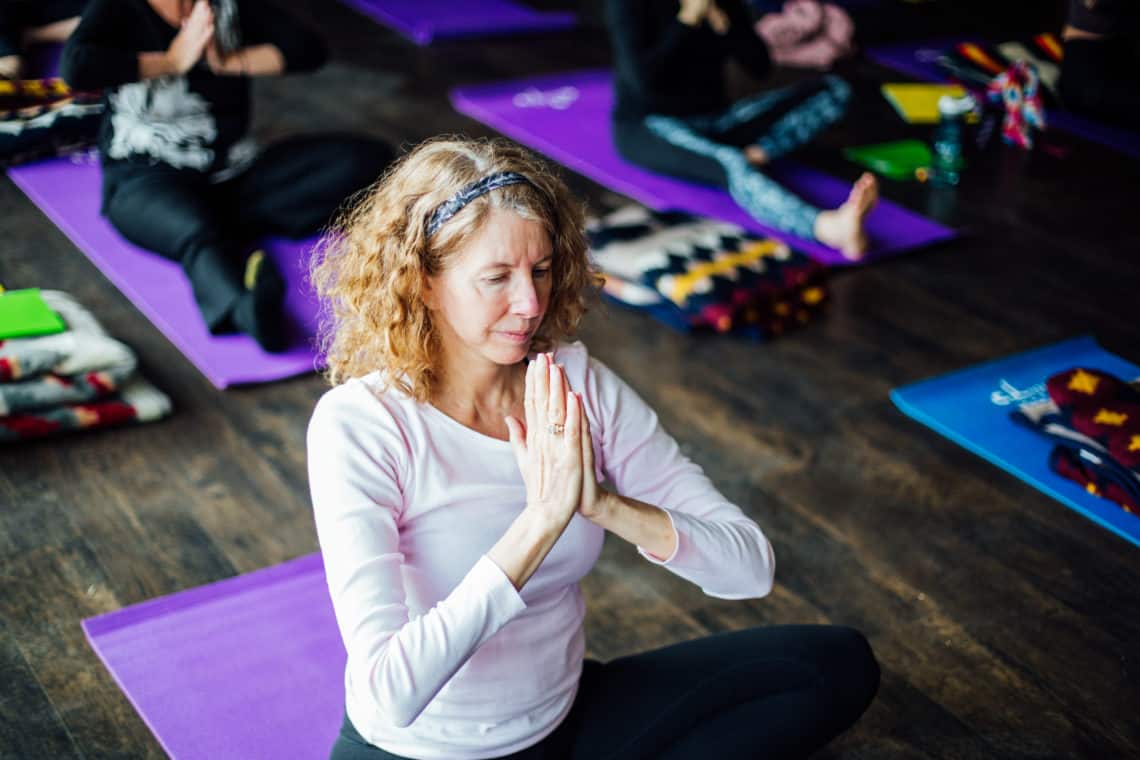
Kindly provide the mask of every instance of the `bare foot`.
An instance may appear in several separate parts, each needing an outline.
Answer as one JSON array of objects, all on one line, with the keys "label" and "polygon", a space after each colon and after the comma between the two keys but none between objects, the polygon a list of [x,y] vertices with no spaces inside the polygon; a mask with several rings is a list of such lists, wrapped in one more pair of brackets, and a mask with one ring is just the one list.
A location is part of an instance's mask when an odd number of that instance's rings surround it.
[{"label": "bare foot", "polygon": [[864,172],[854,184],[847,199],[838,209],[821,212],[817,218],[814,231],[816,239],[829,246],[838,249],[847,259],[858,259],[862,257],[868,246],[868,239],[865,230],[865,218],[874,207],[878,199],[878,187],[877,180],[873,174]]},{"label": "bare foot", "polygon": [[764,149],[757,145],[749,145],[743,150],[746,158],[750,164],[756,167],[761,167],[768,163],[768,155]]}]

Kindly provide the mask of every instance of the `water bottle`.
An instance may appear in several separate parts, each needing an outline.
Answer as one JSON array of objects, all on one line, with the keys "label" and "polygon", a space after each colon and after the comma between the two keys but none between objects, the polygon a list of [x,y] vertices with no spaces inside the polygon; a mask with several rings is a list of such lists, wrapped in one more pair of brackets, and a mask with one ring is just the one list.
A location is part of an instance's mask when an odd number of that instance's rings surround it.
[{"label": "water bottle", "polygon": [[938,102],[940,120],[934,135],[931,180],[937,184],[951,186],[958,184],[961,170],[964,166],[963,151],[963,125],[965,116],[973,110],[974,102],[971,96],[954,97],[949,95],[943,95]]}]

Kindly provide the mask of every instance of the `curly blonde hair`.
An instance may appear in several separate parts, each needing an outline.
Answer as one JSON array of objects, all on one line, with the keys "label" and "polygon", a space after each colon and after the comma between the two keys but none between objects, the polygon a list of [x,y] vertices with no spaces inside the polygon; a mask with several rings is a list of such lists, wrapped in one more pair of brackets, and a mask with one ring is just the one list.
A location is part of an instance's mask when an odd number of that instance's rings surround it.
[{"label": "curly blonde hair", "polygon": [[[573,336],[600,281],[589,260],[584,229],[584,209],[550,167],[527,150],[506,141],[443,137],[424,142],[400,159],[338,219],[313,258],[311,278],[321,302],[320,346],[327,362],[326,376],[333,385],[382,369],[384,381],[421,402],[430,401],[439,372],[440,340],[422,296],[426,278],[441,273],[481,229],[492,209],[506,209],[543,224],[552,237],[552,293],[545,316],[532,341],[531,350],[547,351],[558,341]],[[530,181],[494,189],[467,204],[430,237],[426,233],[427,221],[435,209],[467,186],[493,173],[516,172]]]}]

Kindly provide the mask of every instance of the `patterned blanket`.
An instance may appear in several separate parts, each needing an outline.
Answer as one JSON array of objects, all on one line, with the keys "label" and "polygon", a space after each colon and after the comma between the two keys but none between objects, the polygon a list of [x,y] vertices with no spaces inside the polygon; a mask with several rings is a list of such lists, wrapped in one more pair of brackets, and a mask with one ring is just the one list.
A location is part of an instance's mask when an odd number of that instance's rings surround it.
[{"label": "patterned blanket", "polygon": [[70,430],[156,420],[170,414],[171,400],[136,374],[137,359],[128,347],[108,336],[94,317],[67,294],[57,291],[42,291],[42,296],[46,304],[60,315],[68,327],[68,331],[46,336],[0,341],[0,442],[40,437]]},{"label": "patterned blanket", "polygon": [[758,327],[769,338],[815,317],[827,298],[824,269],[810,258],[792,250],[781,242],[749,233],[734,225],[675,212],[657,212],[631,204],[590,223],[588,231],[593,259],[606,278],[605,293],[630,306],[645,308],[666,305],[677,312],[689,327],[708,328],[721,333],[741,327]]}]

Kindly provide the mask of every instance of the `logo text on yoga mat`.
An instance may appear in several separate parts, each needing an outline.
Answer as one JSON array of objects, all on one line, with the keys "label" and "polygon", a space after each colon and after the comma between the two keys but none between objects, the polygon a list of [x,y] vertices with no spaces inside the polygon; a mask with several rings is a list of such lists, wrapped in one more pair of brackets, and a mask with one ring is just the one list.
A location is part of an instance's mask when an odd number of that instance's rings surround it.
[{"label": "logo text on yoga mat", "polygon": [[1023,389],[1018,388],[1003,378],[999,382],[999,389],[991,392],[990,399],[992,404],[1000,406],[1008,406],[1012,404],[1020,404],[1044,400],[1047,395],[1046,383],[1038,383]]},{"label": "logo text on yoga mat", "polygon": [[552,90],[542,90],[532,87],[526,89],[515,94],[512,99],[513,105],[518,108],[551,108],[557,110],[567,110],[579,97],[579,90],[572,86],[565,86]]}]

